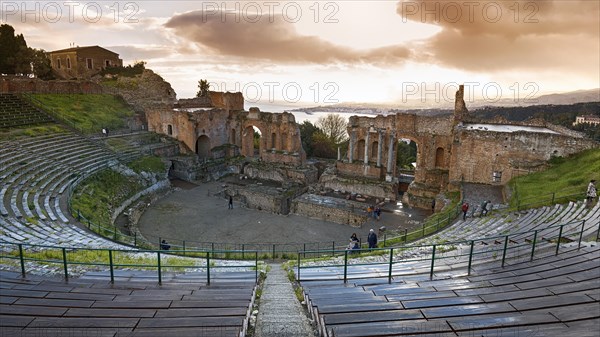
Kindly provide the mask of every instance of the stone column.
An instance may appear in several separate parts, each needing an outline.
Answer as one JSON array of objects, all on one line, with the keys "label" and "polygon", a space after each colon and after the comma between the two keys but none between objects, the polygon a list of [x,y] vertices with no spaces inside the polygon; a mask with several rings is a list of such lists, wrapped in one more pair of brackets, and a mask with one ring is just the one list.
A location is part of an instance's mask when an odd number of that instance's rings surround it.
[{"label": "stone column", "polygon": [[371,132],[367,131],[365,139],[364,159],[364,164],[367,165],[369,161],[369,151],[368,153],[369,147],[369,139],[370,133]]},{"label": "stone column", "polygon": [[356,140],[356,131],[354,130],[352,130],[350,136],[349,149],[348,153],[348,157],[349,163],[353,163],[354,152],[354,148]]},{"label": "stone column", "polygon": [[341,151],[339,146],[337,149],[337,160],[340,161],[341,161]]},{"label": "stone column", "polygon": [[395,139],[395,135],[392,133],[390,133],[389,142],[388,152],[387,171],[388,174],[392,174],[393,163],[394,153],[394,146],[396,141]]},{"label": "stone column", "polygon": [[383,134],[382,130],[378,130],[378,144],[377,163],[377,167],[381,167],[382,165],[382,159],[383,141]]}]

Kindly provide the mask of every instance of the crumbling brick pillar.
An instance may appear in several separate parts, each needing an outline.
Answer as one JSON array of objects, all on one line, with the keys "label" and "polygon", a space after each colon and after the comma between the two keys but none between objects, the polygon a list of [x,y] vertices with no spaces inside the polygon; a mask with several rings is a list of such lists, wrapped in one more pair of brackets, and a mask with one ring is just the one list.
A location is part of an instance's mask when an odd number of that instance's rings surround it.
[{"label": "crumbling brick pillar", "polygon": [[378,140],[378,144],[377,163],[377,167],[381,167],[382,165],[382,159],[383,141],[383,132],[382,130],[378,130],[378,136],[379,134]]}]

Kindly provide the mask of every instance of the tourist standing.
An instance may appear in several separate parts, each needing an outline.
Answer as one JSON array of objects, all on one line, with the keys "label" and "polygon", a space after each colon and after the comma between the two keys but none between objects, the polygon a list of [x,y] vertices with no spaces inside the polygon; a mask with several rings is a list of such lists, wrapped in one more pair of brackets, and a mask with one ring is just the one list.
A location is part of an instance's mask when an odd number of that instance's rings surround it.
[{"label": "tourist standing", "polygon": [[435,213],[436,200],[434,199],[433,198],[431,205],[432,213]]},{"label": "tourist standing", "polygon": [[463,213],[463,221],[466,220],[466,216],[469,208],[469,204],[465,202],[465,204],[464,202],[461,208]]},{"label": "tourist standing", "polygon": [[168,250],[170,249],[170,245],[166,242],[167,241],[163,239],[160,246],[161,250]]},{"label": "tourist standing", "polygon": [[229,198],[228,209],[233,209],[233,200],[231,195]]},{"label": "tourist standing", "polygon": [[367,240],[369,245],[369,249],[377,248],[377,236],[373,229],[370,229],[370,231]]},{"label": "tourist standing", "polygon": [[589,184],[587,190],[586,194],[587,200],[587,205],[590,206],[592,205],[594,201],[597,196],[597,190],[595,184],[596,180],[592,179]]}]

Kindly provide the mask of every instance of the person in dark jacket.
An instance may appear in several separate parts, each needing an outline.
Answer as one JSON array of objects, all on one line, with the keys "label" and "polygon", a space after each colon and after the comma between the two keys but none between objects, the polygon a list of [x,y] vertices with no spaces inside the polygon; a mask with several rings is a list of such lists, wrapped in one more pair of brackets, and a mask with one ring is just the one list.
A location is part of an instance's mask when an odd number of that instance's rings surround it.
[{"label": "person in dark jacket", "polygon": [[161,250],[169,250],[171,246],[165,241],[167,240],[162,240],[160,246]]},{"label": "person in dark jacket", "polygon": [[377,248],[377,236],[373,229],[370,229],[370,231],[367,240],[369,245],[369,249],[376,248]]}]

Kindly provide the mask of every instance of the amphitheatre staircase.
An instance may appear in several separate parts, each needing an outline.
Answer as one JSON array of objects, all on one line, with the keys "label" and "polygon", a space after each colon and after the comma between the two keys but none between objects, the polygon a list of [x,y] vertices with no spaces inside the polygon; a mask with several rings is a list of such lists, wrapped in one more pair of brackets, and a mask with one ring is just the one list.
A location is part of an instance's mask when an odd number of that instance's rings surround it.
[{"label": "amphitheatre staircase", "polygon": [[21,100],[18,96],[12,94],[0,93],[0,129],[3,128],[17,127],[27,125],[33,125],[53,122],[53,119],[48,115],[25,101]]}]

